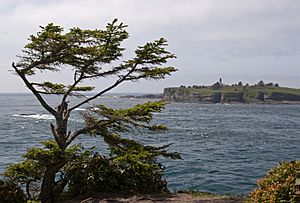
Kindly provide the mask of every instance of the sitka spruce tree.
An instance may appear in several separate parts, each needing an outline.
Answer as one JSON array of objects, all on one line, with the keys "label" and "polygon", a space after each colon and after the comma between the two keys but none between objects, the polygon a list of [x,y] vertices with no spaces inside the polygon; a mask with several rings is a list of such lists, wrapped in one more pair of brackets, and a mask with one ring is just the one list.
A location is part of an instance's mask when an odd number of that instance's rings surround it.
[{"label": "sitka spruce tree", "polygon": [[[162,180],[162,166],[155,160],[159,155],[176,159],[180,157],[177,153],[171,153],[166,150],[167,146],[156,147],[152,146],[146,146],[135,140],[122,137],[122,133],[129,133],[136,130],[163,131],[167,130],[166,126],[152,123],[152,113],[161,111],[164,106],[164,101],[149,102],[125,109],[114,109],[100,104],[87,109],[83,115],[84,124],[78,129],[74,131],[69,130],[68,122],[74,110],[92,101],[116,87],[122,83],[129,81],[135,82],[143,79],[152,80],[160,80],[177,70],[173,67],[165,66],[166,62],[176,56],[165,49],[167,45],[166,40],[162,38],[138,47],[133,58],[128,60],[121,59],[125,50],[120,44],[129,37],[126,30],[127,26],[115,20],[107,24],[105,29],[86,30],[75,27],[64,33],[64,29],[51,23],[44,27],[40,27],[40,31],[35,35],[31,35],[28,43],[23,50],[23,54],[18,56],[19,61],[12,64],[13,69],[40,103],[43,108],[53,115],[55,122],[50,124],[49,132],[53,134],[53,139],[42,142],[43,148],[30,148],[24,156],[24,161],[20,163],[11,165],[6,171],[6,175],[14,181],[23,184],[28,198],[38,194],[38,198],[43,202],[52,202],[61,197],[63,192],[71,189],[79,194],[87,191],[84,187],[88,185],[97,187],[97,181],[99,185],[104,179],[114,185],[115,189],[120,189],[135,185],[142,184],[144,180],[154,181],[158,178],[157,184]],[[106,158],[98,153],[90,150],[86,150],[81,146],[72,143],[80,136],[85,134],[101,138],[108,144],[110,151],[110,157]],[[49,72],[59,72],[64,69],[71,69],[73,72],[71,84],[57,83],[49,81],[36,82],[32,76]],[[93,86],[84,86],[83,82],[90,80],[98,80],[105,78],[114,78],[112,84],[98,91]],[[51,106],[44,95],[61,95],[59,103],[55,106]],[[78,98],[71,107],[69,100],[75,97],[80,97]],[[97,92],[86,98],[83,93],[90,92]],[[147,173],[151,173],[152,177],[147,179]],[[105,190],[103,184],[98,187]],[[148,188],[146,181],[144,187]],[[117,187],[120,183],[123,187]],[[91,185],[90,180],[94,181]]]}]

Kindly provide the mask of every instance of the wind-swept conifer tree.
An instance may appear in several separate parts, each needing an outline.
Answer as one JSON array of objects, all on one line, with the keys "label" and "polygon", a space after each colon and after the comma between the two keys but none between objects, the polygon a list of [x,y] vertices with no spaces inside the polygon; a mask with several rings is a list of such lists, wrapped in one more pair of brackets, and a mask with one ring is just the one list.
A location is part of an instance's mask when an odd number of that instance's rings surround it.
[{"label": "wind-swept conifer tree", "polygon": [[[165,106],[163,101],[148,102],[126,109],[113,109],[100,104],[91,108],[83,114],[84,126],[72,132],[68,126],[72,111],[108,92],[122,83],[129,81],[135,82],[144,79],[160,80],[177,70],[173,67],[165,66],[166,62],[176,56],[165,49],[167,45],[166,40],[162,38],[138,47],[133,58],[126,60],[121,60],[125,49],[120,44],[129,37],[126,30],[127,26],[114,20],[103,29],[87,30],[75,27],[65,33],[63,28],[51,23],[44,27],[41,26],[38,34],[29,36],[29,42],[25,47],[22,54],[18,56],[19,61],[12,64],[13,69],[40,103],[43,108],[53,115],[55,122],[50,124],[53,140],[43,142],[44,148],[31,148],[24,156],[26,161],[20,164],[12,165],[8,171],[13,176],[28,187],[33,182],[40,179],[40,199],[44,202],[50,202],[65,189],[68,181],[67,176],[61,170],[79,157],[77,145],[72,145],[73,141],[81,135],[87,134],[103,138],[106,143],[110,146],[111,152],[114,156],[128,155],[128,151],[135,149],[141,150],[152,159],[160,155],[175,158],[180,156],[176,153],[170,153],[165,150],[167,146],[157,147],[146,146],[134,140],[122,138],[121,134],[136,129],[146,129],[152,131],[163,131],[167,129],[164,125],[155,125],[151,123],[153,112],[159,112]],[[72,84],[56,83],[49,81],[36,82],[31,80],[38,77],[32,76],[49,72],[59,72],[64,69],[71,69],[73,73],[73,80]],[[81,85],[87,80],[99,80],[104,78],[114,78],[115,80],[112,84],[96,92],[93,96],[85,97],[82,92],[95,92],[95,87]],[[55,106],[51,106],[43,95],[61,95],[61,101]],[[68,102],[72,96],[80,97],[80,101],[71,106]],[[26,195],[31,196],[28,190]],[[24,176],[24,170],[28,172]]]}]

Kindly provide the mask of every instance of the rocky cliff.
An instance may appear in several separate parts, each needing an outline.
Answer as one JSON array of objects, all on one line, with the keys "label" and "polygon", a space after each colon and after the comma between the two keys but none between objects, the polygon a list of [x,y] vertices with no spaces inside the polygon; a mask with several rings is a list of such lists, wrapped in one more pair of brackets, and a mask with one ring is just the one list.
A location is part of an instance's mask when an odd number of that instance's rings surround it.
[{"label": "rocky cliff", "polygon": [[290,102],[295,102],[300,103],[300,92],[295,91],[291,93],[285,89],[280,88],[276,88],[270,89],[271,88],[253,87],[227,88],[213,89],[209,87],[200,89],[190,88],[174,87],[172,88],[165,88],[163,94],[163,98],[169,101],[178,102],[206,103],[255,103]]}]

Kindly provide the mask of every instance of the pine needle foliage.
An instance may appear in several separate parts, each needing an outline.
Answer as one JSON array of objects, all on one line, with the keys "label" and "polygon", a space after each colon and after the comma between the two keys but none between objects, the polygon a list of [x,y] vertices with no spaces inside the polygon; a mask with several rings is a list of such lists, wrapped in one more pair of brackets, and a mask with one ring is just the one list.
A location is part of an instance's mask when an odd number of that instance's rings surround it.
[{"label": "pine needle foliage", "polygon": [[[24,161],[9,166],[6,172],[6,176],[16,183],[24,185],[28,199],[37,199],[43,202],[53,202],[64,197],[70,197],[84,193],[121,190],[139,192],[167,191],[166,183],[163,178],[164,167],[156,160],[160,156],[176,159],[181,158],[178,153],[168,152],[167,147],[170,145],[158,146],[147,146],[133,139],[124,138],[124,133],[143,132],[147,131],[155,133],[167,131],[167,127],[161,124],[153,124],[153,114],[161,111],[166,103],[162,101],[155,101],[137,105],[127,109],[115,109],[99,104],[88,109],[83,115],[84,124],[79,128],[73,131],[69,130],[69,119],[75,109],[87,104],[125,82],[135,82],[143,79],[150,80],[160,80],[176,71],[175,67],[164,65],[170,60],[177,57],[166,49],[167,43],[164,37],[137,47],[134,57],[127,59],[122,58],[125,50],[122,46],[123,41],[129,38],[126,25],[115,19],[103,29],[88,30],[75,27],[66,31],[61,27],[52,23],[45,26],[40,26],[40,30],[37,34],[29,36],[29,42],[24,48],[22,54],[18,55],[19,61],[12,64],[14,71],[36,98],[44,109],[54,116],[56,122],[50,123],[50,130],[54,139],[41,142],[42,146],[29,149],[23,156]],[[72,144],[81,135],[89,135],[98,139],[102,139],[109,145],[110,154],[107,158],[92,150],[88,150],[79,145]],[[37,77],[32,76],[43,75],[50,72],[58,73],[66,69],[72,70],[73,81],[69,83],[49,81],[35,81]],[[83,82],[99,80],[110,78],[115,81],[102,89],[98,87],[84,85]],[[60,100],[56,105],[52,106],[45,100],[44,95],[60,95]],[[69,106],[72,96],[79,97],[78,103]],[[92,92],[92,96],[86,97],[81,93]],[[104,183],[109,183],[104,187]]]}]

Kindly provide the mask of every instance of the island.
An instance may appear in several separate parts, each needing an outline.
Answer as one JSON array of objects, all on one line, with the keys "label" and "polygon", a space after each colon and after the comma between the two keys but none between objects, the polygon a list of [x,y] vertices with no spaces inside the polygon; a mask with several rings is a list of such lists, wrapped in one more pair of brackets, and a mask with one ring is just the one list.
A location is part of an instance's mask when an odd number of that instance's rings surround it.
[{"label": "island", "polygon": [[168,101],[175,102],[207,103],[259,103],[266,104],[270,103],[272,104],[277,103],[300,104],[300,89],[285,87],[281,87],[276,83],[266,83],[260,80],[257,84],[251,85],[247,84],[243,85],[242,81],[236,84],[228,85],[222,83],[221,77],[219,81],[210,86],[198,85],[188,86],[172,87],[164,88],[163,94],[163,98]]}]

